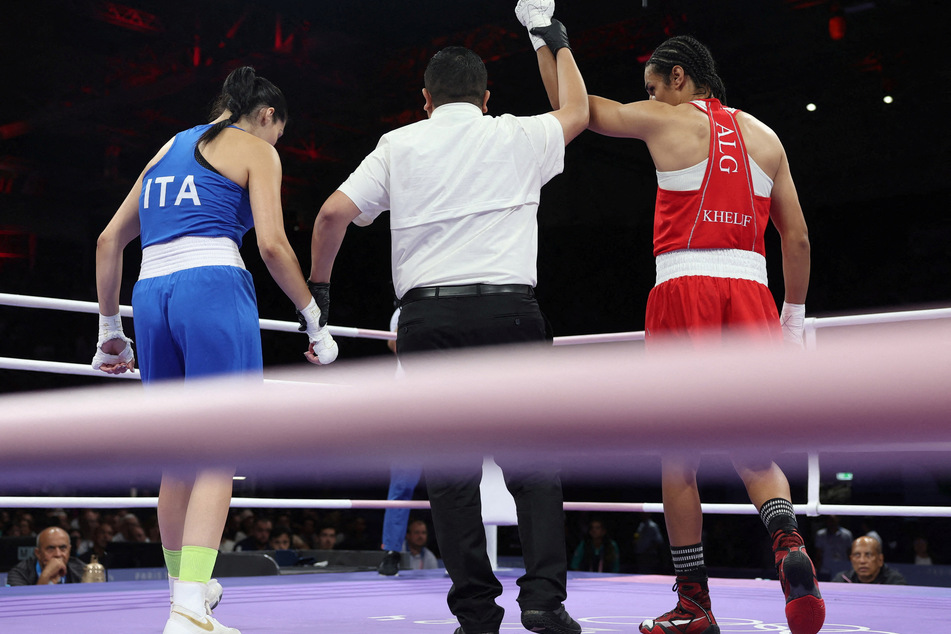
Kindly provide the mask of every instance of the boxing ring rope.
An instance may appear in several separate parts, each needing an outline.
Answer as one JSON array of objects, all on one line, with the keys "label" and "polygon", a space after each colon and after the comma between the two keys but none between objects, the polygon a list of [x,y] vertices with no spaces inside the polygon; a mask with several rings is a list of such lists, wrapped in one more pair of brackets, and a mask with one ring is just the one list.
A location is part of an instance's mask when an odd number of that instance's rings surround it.
[{"label": "boxing ring rope", "polygon": [[[430,509],[430,503],[425,500],[373,500],[233,497],[231,508],[377,510],[401,508],[415,510]],[[50,496],[36,497],[0,496],[0,508],[85,508],[108,509],[156,508],[158,497],[138,497]],[[813,517],[824,515],[855,516],[887,516],[896,515],[912,517],[951,517],[951,507],[928,506],[846,505],[816,504],[794,504],[795,514]],[[648,513],[663,513],[663,503],[572,502],[567,500],[564,504],[564,511]],[[750,504],[705,504],[701,505],[705,514],[756,515],[758,511]]]},{"label": "boxing ring rope", "polygon": [[[907,332],[890,344],[869,338],[863,347],[834,341],[807,355],[783,356],[783,367],[803,382],[794,399],[784,382],[758,368],[776,366],[776,354],[766,357],[754,350],[717,355],[715,366],[692,355],[653,359],[649,371],[623,347],[599,346],[560,365],[528,353],[524,362],[473,354],[463,371],[476,394],[495,394],[494,404],[461,392],[451,377],[456,368],[436,362],[394,390],[390,363],[355,403],[352,394],[300,389],[302,383],[315,387],[314,373],[285,372],[280,388],[293,390],[302,407],[337,415],[341,421],[358,409],[356,435],[329,444],[359,452],[353,438],[373,437],[378,446],[386,446],[393,432],[372,420],[430,398],[460,411],[461,420],[447,426],[446,417],[418,412],[417,430],[433,434],[435,451],[463,446],[493,454],[486,438],[510,440],[512,450],[540,449],[552,457],[562,454],[575,459],[580,449],[586,462],[606,458],[605,469],[617,460],[617,445],[579,441],[567,424],[553,431],[546,424],[582,420],[602,429],[605,440],[630,429],[619,423],[637,413],[640,448],[661,452],[668,443],[671,427],[692,431],[704,450],[727,451],[741,434],[750,452],[775,445],[762,421],[776,418],[800,422],[800,436],[780,450],[808,454],[807,503],[794,505],[797,513],[851,515],[951,516],[951,507],[820,504],[818,451],[894,451],[894,423],[913,414],[919,441],[901,440],[898,449],[951,452],[951,403],[946,388],[951,378],[946,330]],[[207,383],[206,396],[196,400],[196,392],[175,392],[174,398],[124,392],[120,397],[132,407],[151,406],[146,417],[154,421],[179,413],[183,419],[223,411],[246,422],[266,414],[252,396],[266,400],[280,412],[267,411],[266,421],[292,412],[263,387],[220,381]],[[52,400],[66,406],[65,395],[51,392],[39,412],[30,395],[6,396],[0,412],[0,476],[27,467],[34,453],[27,427],[63,425]],[[951,308],[806,319],[807,340],[814,349],[818,329],[951,318]],[[155,507],[155,498],[35,497],[0,497],[0,507],[105,508]],[[373,500],[289,500],[234,497],[232,506],[264,508],[428,508],[428,502]],[[69,391],[70,418],[106,433],[109,428],[92,404],[97,387]],[[98,313],[97,303],[0,294],[1,305]],[[533,386],[548,386],[547,397],[563,406],[543,419],[531,408],[525,409],[526,394],[517,387],[530,375]],[[663,512],[661,503],[611,503],[565,502],[566,511]],[[734,398],[726,398],[734,384],[746,382],[774,396],[775,402],[757,403],[738,414]],[[611,333],[558,338],[556,344],[614,343],[641,340],[644,333]],[[0,358],[1,368],[61,371],[88,366]],[[464,427],[514,417],[529,421],[518,430],[494,428],[495,433],[465,431]],[[140,443],[151,450],[139,468],[150,468],[175,449],[155,438]],[[703,504],[704,513],[756,514],[751,504]],[[396,333],[331,326],[333,335],[392,339]],[[830,431],[817,423],[838,418],[861,422],[861,443],[847,424]],[[215,458],[245,460],[247,449],[226,442]],[[365,385],[365,377],[348,370],[334,374],[339,385]],[[682,389],[675,403],[666,397],[664,377],[676,377]],[[262,329],[297,332],[297,323],[261,320]],[[88,468],[103,453],[87,450],[78,460]],[[328,439],[318,433],[294,444],[319,446]],[[395,455],[413,456],[405,441],[392,443]],[[392,457],[367,451],[361,464]],[[710,423],[719,421],[730,434],[712,433]],[[338,463],[332,465],[346,473],[353,469]],[[257,461],[272,448],[261,446]],[[122,315],[131,317],[131,308],[122,306]],[[694,425],[699,410],[704,426]],[[111,451],[130,450],[128,446],[113,446]],[[816,406],[805,395],[820,397]]]}]

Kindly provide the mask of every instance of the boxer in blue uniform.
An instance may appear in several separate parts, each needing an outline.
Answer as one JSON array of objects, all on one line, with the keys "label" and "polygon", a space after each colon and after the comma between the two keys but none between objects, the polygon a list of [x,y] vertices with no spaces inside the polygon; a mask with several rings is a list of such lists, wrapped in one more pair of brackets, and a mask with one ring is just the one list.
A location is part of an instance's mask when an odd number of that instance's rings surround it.
[{"label": "boxer in blue uniform", "polygon": [[[143,381],[186,380],[210,375],[242,374],[260,378],[263,370],[260,334],[254,286],[238,252],[244,234],[254,225],[260,253],[273,278],[294,303],[310,341],[306,359],[319,365],[334,361],[338,350],[301,272],[300,265],[284,233],[280,196],[281,162],[274,147],[287,121],[287,106],[282,92],[248,66],[233,71],[226,80],[211,123],[178,133],[150,161],[100,237],[97,246],[97,285],[100,315],[99,340],[92,367],[114,374],[135,370],[131,340],[124,335],[118,310],[123,249],[139,234],[143,245],[142,268],[132,296]],[[239,634],[238,630],[221,625],[210,612],[221,597],[221,587],[211,576],[231,497],[233,469],[207,468],[190,472],[165,471],[159,493],[158,516],[170,582],[172,606],[163,634]]]}]

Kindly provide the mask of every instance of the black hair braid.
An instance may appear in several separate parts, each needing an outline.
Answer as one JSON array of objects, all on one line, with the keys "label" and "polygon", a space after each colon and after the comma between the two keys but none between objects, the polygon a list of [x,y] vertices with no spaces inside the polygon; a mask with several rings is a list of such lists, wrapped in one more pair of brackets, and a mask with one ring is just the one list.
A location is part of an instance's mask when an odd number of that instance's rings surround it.
[{"label": "black hair braid", "polygon": [[725,86],[717,73],[714,60],[708,49],[696,39],[690,36],[675,36],[667,40],[658,47],[647,62],[647,66],[654,66],[661,75],[668,79],[674,66],[678,65],[682,67],[687,75],[691,77],[698,87],[706,87],[714,98],[719,99],[724,105],[726,101]]}]

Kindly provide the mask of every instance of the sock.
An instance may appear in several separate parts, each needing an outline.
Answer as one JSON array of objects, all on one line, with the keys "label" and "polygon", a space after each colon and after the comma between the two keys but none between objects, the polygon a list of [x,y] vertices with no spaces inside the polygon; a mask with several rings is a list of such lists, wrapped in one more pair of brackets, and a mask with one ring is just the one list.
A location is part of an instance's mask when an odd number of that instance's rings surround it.
[{"label": "sock", "polygon": [[182,555],[182,550],[169,550],[163,546],[164,557],[169,577],[179,577]]},{"label": "sock", "polygon": [[777,531],[781,530],[787,532],[798,531],[798,524],[795,515],[792,503],[782,498],[774,498],[765,502],[760,509],[760,516],[770,535],[773,536]]},{"label": "sock", "polygon": [[217,549],[197,546],[183,546],[181,553],[181,563],[179,579],[185,581],[208,583],[211,578],[218,553]]},{"label": "sock", "polygon": [[705,574],[705,567],[702,542],[694,545],[676,547],[671,545],[670,549],[675,569],[676,576],[696,576],[697,572],[703,570]]}]

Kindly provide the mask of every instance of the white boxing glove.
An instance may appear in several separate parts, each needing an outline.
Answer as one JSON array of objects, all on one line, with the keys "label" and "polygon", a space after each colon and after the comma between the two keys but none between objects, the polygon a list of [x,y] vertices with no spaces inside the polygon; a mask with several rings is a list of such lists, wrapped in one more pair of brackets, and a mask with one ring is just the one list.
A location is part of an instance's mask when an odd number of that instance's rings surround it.
[{"label": "white boxing glove", "polygon": [[338,347],[331,334],[328,326],[320,327],[319,324],[321,312],[313,298],[307,306],[298,312],[299,321],[306,332],[312,345],[312,353],[307,357],[311,362],[318,361],[321,366],[332,363],[338,357]]},{"label": "white boxing glove", "polygon": [[799,347],[803,347],[803,341],[805,310],[805,304],[793,304],[784,302],[780,316],[780,322],[784,341],[791,343]]},{"label": "white boxing glove", "polygon": [[[99,370],[104,366],[113,366],[102,371],[112,373],[121,373],[127,370],[134,371],[134,354],[131,346],[132,340],[124,335],[120,313],[112,316],[99,315],[99,333],[96,353],[92,361],[92,369]],[[117,354],[110,354],[103,351],[102,346],[107,342],[116,339],[126,342],[124,348]]]},{"label": "white boxing glove", "polygon": [[554,0],[519,0],[515,9],[516,16],[520,23],[527,28],[532,45],[536,51],[545,45],[545,41],[540,37],[532,34],[531,30],[536,27],[545,27],[550,26],[555,7]]}]

